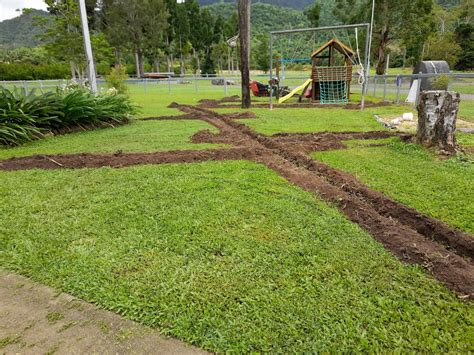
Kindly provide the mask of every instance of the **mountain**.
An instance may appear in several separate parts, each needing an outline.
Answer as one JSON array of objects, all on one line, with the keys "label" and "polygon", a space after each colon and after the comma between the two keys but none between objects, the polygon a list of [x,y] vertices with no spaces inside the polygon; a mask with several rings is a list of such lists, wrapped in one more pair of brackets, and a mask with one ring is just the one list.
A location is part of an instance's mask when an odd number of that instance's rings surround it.
[{"label": "mountain", "polygon": [[32,47],[37,46],[40,42],[37,37],[41,30],[33,25],[33,17],[37,16],[44,17],[50,16],[48,12],[32,9],[25,12],[18,17],[0,22],[0,48],[11,49],[21,47]]},{"label": "mountain", "polygon": [[461,0],[437,0],[436,3],[441,6],[448,9],[454,7],[458,6],[461,4]]},{"label": "mountain", "polygon": [[[307,19],[303,12],[293,9],[280,7],[262,3],[256,3],[252,5],[251,18],[251,26],[253,34],[260,33],[278,29],[286,29],[308,27],[309,24]],[[227,19],[231,17],[232,13],[236,12],[236,4],[230,3],[219,3],[205,7],[214,15]]]},{"label": "mountain", "polygon": [[[301,28],[310,27],[309,21],[303,11],[290,8],[267,4],[262,2],[254,2],[252,6],[251,17],[251,26],[253,34],[257,33],[268,32],[272,30],[277,30]],[[233,13],[237,11],[237,7],[235,3],[229,2],[219,2],[205,7],[214,15],[227,19],[231,17]],[[320,26],[325,26],[339,24],[332,12],[336,0],[325,0],[322,4],[320,20]]]},{"label": "mountain", "polygon": [[[303,9],[308,6],[313,4],[316,1],[312,0],[253,0],[252,3],[265,3],[278,6],[284,7],[288,7],[296,9]],[[236,3],[236,0],[197,0],[202,5],[207,5],[227,3]]]}]

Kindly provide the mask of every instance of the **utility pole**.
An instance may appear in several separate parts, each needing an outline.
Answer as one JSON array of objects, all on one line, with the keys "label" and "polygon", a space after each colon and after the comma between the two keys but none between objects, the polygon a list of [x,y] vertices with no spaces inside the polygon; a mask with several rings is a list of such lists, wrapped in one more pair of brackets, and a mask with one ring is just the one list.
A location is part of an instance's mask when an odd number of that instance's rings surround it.
[{"label": "utility pole", "polygon": [[[371,54],[372,40],[374,23],[375,9],[375,0],[372,0],[371,15],[370,27],[369,34],[369,41],[367,66],[366,70],[367,74],[366,77],[366,81],[370,80],[369,79],[370,73],[370,60]],[[368,86],[366,84],[366,91]]]},{"label": "utility pole", "polygon": [[81,20],[83,33],[85,53],[86,56],[88,77],[92,92],[97,93],[97,85],[95,72],[95,68],[92,50],[90,38],[88,22],[86,8],[85,4],[85,0],[79,0]]},{"label": "utility pole", "polygon": [[250,22],[251,0],[238,0],[239,27],[240,37],[239,35],[240,45],[241,74],[242,90],[242,108],[250,108],[251,103],[250,90],[250,76],[249,72],[250,50]]}]

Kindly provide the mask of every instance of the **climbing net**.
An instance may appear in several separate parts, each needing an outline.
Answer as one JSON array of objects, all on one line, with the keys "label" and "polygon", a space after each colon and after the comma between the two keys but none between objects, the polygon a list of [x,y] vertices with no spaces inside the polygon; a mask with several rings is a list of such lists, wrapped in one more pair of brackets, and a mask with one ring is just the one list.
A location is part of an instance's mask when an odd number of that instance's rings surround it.
[{"label": "climbing net", "polygon": [[317,76],[316,80],[319,84],[320,94],[320,104],[330,104],[347,103],[349,99],[349,83],[351,79],[352,72],[350,67],[342,66],[336,67],[316,67]]},{"label": "climbing net", "polygon": [[[369,55],[370,51],[369,34],[370,24],[366,23],[359,24],[328,26],[313,28],[294,29],[288,30],[270,31],[270,79],[276,73],[280,80],[280,85],[294,85],[300,83],[301,78],[293,77],[286,77],[286,67],[297,71],[301,70],[301,65],[307,65],[302,70],[306,70],[311,66],[317,65],[319,71],[326,72],[321,74],[322,79],[320,85],[321,96],[320,103],[343,103],[349,101],[350,82],[352,78],[351,72],[348,80],[343,80],[345,76],[342,68],[338,78],[338,67],[344,65],[355,70],[358,84],[360,85],[361,99],[361,107],[363,105],[366,88],[366,78],[368,74]],[[332,39],[336,39],[351,50],[351,56],[346,56],[350,61],[350,65],[345,61],[333,61],[333,71],[327,72],[324,67],[327,63],[313,63],[310,57],[311,53]],[[332,75],[333,80],[324,80],[326,75]],[[270,96],[270,107],[272,107],[272,101]],[[347,54],[343,47],[343,54]],[[296,65],[300,66],[295,69]]]}]

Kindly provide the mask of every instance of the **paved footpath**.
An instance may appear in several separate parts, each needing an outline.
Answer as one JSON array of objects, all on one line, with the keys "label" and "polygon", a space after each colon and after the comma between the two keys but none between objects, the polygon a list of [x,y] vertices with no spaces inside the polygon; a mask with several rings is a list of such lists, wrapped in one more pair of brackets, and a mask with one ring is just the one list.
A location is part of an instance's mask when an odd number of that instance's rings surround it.
[{"label": "paved footpath", "polygon": [[118,315],[104,310],[64,293],[59,293],[53,289],[12,273],[0,268],[0,354],[89,354],[93,353],[112,354],[203,354],[204,352],[172,338],[167,338],[155,330],[122,318]]}]

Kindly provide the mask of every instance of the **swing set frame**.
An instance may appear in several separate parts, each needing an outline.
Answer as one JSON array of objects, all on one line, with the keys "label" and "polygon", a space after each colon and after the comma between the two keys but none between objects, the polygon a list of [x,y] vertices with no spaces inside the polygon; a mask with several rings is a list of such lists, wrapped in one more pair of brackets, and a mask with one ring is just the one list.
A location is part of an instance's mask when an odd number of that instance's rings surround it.
[{"label": "swing set frame", "polygon": [[[344,29],[365,29],[366,34],[364,52],[364,61],[362,74],[363,76],[363,80],[361,96],[361,109],[363,109],[365,104],[365,95],[367,90],[367,86],[370,68],[370,48],[371,40],[370,35],[371,27],[370,23],[361,23],[359,24],[343,25],[329,26],[325,26],[313,28],[305,28],[288,30],[270,31],[269,34],[270,67],[269,76],[270,74],[270,80],[273,79],[273,72],[274,64],[273,53],[274,39],[278,36],[298,33],[313,32],[332,31]],[[273,109],[273,103],[272,90],[270,90],[270,109]]]}]

